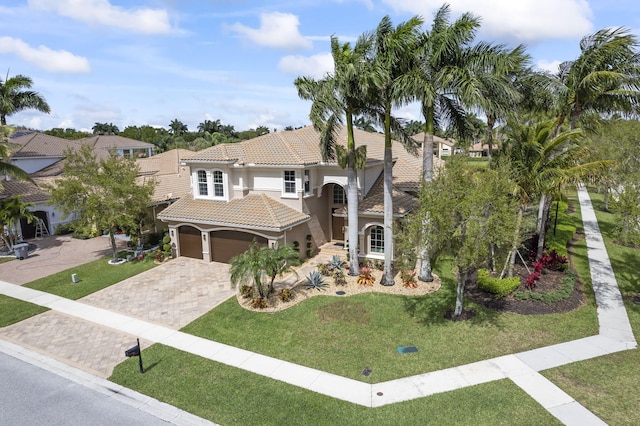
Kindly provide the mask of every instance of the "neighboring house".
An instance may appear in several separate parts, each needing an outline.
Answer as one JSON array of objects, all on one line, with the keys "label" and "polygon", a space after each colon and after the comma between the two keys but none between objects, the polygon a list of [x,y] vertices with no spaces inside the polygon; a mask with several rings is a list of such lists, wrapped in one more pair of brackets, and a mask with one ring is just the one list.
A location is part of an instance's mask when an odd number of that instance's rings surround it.
[{"label": "neighboring house", "polygon": [[[454,152],[454,142],[448,139],[444,139],[440,137],[434,135],[434,155],[441,159],[444,157],[452,155]],[[422,144],[424,140],[425,133],[422,132],[412,136],[412,138]]]},{"label": "neighboring house", "polygon": [[191,178],[188,166],[182,164],[183,159],[194,154],[194,151],[183,149],[175,149],[150,157],[137,159],[136,162],[140,170],[138,180],[139,183],[143,183],[150,179],[156,182],[149,209],[149,223],[143,232],[159,232],[167,229],[167,224],[157,219],[157,214],[161,212],[167,207],[177,200],[191,193]]},{"label": "neighboring house", "polygon": [[[158,214],[158,218],[168,223],[171,239],[178,255],[211,261],[228,262],[230,258],[246,250],[253,240],[263,245],[271,246],[293,244],[298,246],[301,256],[305,257],[309,243],[311,251],[329,241],[344,245],[347,232],[346,195],[347,171],[340,168],[336,162],[323,162],[319,147],[319,134],[311,125],[297,130],[271,133],[250,140],[232,144],[222,144],[198,152],[183,161],[190,168],[191,192]],[[368,159],[364,169],[358,171],[360,252],[362,257],[382,259],[384,254],[382,175],[383,171],[384,135],[355,130],[356,146],[367,144]],[[420,153],[415,157],[407,153],[400,144],[394,142],[394,216],[401,219],[416,203],[414,196],[421,186],[422,162]],[[342,128],[338,136],[339,143],[346,146],[346,130]],[[436,157],[434,164],[441,164]]]},{"label": "neighboring house", "polygon": [[[488,149],[488,144],[478,143],[476,143],[471,146],[467,151],[470,157],[488,157],[489,147]],[[493,144],[493,150],[495,151],[497,149],[497,145]]]},{"label": "neighboring house", "polygon": [[[4,191],[0,193],[0,198],[18,195],[22,196],[22,201],[34,203],[32,210],[38,218],[42,219],[47,230],[51,234],[55,233],[56,227],[72,219],[63,215],[56,207],[48,204],[49,194],[40,186],[44,183],[50,183],[62,174],[66,151],[79,149],[83,145],[89,145],[93,147],[95,155],[99,159],[108,157],[112,153],[125,156],[151,156],[155,145],[119,136],[97,136],[76,140],[69,140],[37,132],[25,131],[18,131],[13,137],[9,138],[9,146],[12,152],[10,163],[29,173],[34,182],[12,180],[3,176]],[[29,224],[22,220],[20,233],[25,240],[35,236],[36,224]]]}]

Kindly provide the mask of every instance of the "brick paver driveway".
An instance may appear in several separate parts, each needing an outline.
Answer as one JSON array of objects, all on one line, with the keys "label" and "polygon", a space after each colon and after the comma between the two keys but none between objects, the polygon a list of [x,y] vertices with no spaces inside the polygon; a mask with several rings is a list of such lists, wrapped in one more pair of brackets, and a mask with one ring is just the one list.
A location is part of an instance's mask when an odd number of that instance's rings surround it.
[{"label": "brick paver driveway", "polygon": [[236,290],[230,288],[229,265],[220,263],[205,263],[200,260],[180,257],[81,299],[80,302],[119,312],[155,323],[178,329],[196,319],[233,295]]},{"label": "brick paver driveway", "polygon": [[[185,258],[178,258],[88,296],[78,301],[177,329],[182,327],[205,313],[235,294],[235,290],[230,288],[228,275],[229,265],[218,263],[205,263],[200,260]],[[0,337],[50,356],[103,377],[110,376],[115,366],[124,360],[124,349],[133,345],[136,337],[56,312],[49,311],[13,325],[0,329]],[[148,346],[148,342],[141,341],[143,348]]]}]

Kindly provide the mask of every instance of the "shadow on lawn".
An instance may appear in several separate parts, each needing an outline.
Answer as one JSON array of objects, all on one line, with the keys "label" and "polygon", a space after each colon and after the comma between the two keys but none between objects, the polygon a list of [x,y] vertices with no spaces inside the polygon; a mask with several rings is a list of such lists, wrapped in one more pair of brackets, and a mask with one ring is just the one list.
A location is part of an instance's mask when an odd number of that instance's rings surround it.
[{"label": "shadow on lawn", "polygon": [[[415,320],[422,325],[440,325],[453,322],[445,317],[445,313],[454,309],[456,300],[455,291],[456,282],[451,278],[442,278],[442,279],[442,286],[440,290],[434,293],[419,297],[406,297],[403,303],[405,311]],[[496,311],[491,310],[470,302],[465,298],[462,308],[466,310],[471,309],[475,311],[475,315],[471,318],[464,322],[475,325],[485,325],[490,324],[498,328],[502,328],[500,317],[501,313]]]}]

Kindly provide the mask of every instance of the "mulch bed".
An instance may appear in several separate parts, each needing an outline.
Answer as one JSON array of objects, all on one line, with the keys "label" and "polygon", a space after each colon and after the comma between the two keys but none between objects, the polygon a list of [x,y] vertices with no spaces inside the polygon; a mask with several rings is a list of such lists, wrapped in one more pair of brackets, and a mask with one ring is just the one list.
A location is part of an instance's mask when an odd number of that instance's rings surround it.
[{"label": "mulch bed", "polygon": [[[545,303],[541,301],[533,300],[525,300],[521,301],[516,299],[513,293],[505,297],[500,297],[479,289],[475,283],[468,285],[466,289],[466,294],[468,298],[481,305],[487,308],[503,312],[511,312],[526,315],[561,313],[569,312],[583,305],[586,301],[586,297],[582,289],[582,284],[576,279],[574,290],[568,298],[554,303]],[[531,291],[537,293],[546,293],[560,289],[565,276],[564,272],[552,271],[545,271],[536,283],[536,287],[532,290],[528,290],[524,283],[528,275],[524,266],[517,264],[513,273],[521,278],[521,284],[517,291]]]}]

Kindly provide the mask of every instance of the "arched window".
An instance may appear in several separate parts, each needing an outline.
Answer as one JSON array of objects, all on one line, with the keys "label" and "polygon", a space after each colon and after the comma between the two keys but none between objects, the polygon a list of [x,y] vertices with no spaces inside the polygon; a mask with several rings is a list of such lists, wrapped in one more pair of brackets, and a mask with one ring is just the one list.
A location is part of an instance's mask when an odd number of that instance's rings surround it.
[{"label": "arched window", "polygon": [[371,227],[370,236],[370,253],[384,253],[384,231],[383,227],[379,226]]},{"label": "arched window", "polygon": [[341,185],[334,184],[333,189],[333,203],[336,204],[345,204],[347,203],[346,196],[344,189]]},{"label": "arched window", "polygon": [[212,172],[213,179],[213,183],[214,197],[224,197],[224,193],[223,174],[220,170],[216,170]]},{"label": "arched window", "polygon": [[206,172],[203,170],[201,170],[197,172],[198,184],[198,194],[201,196],[208,196],[208,185]]}]

